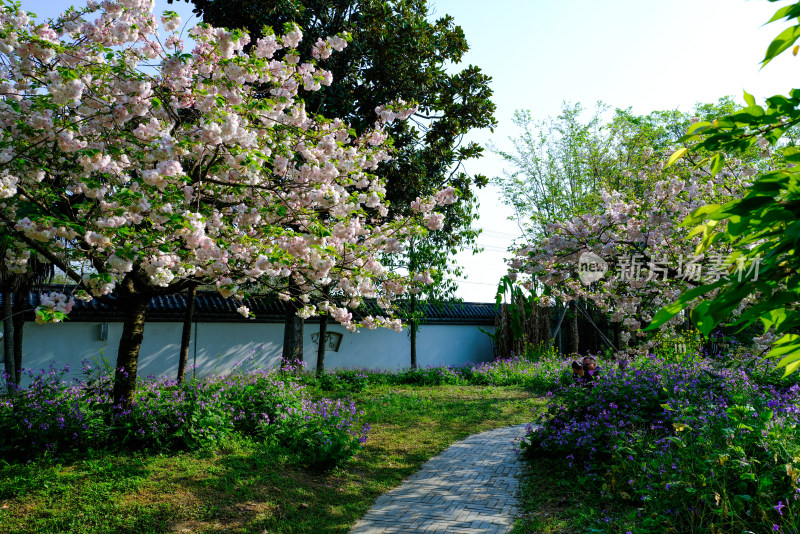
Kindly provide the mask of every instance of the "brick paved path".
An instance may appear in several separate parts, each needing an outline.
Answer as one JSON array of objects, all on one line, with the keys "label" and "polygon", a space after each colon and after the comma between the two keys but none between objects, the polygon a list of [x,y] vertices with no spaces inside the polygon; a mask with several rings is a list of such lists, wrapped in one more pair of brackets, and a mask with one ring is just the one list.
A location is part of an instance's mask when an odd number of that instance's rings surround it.
[{"label": "brick paved path", "polygon": [[526,425],[517,425],[476,434],[456,443],[424,464],[420,470],[398,487],[380,496],[370,510],[351,530],[351,534],[408,533],[446,533],[450,534],[503,533],[510,531],[517,511],[516,493],[520,468],[516,454],[512,448],[512,439],[523,437]]}]

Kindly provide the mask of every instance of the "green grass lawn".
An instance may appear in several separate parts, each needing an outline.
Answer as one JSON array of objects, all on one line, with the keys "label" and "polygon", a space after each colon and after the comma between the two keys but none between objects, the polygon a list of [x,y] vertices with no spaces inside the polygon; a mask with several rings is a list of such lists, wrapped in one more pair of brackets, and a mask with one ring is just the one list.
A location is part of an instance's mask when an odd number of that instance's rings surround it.
[{"label": "green grass lawn", "polygon": [[0,532],[140,533],[157,532],[315,532],[346,532],[370,507],[375,498],[418,469],[423,462],[465,436],[493,428],[532,421],[544,400],[521,388],[482,386],[376,386],[352,395],[372,429],[365,448],[356,459],[327,473],[310,472],[297,464],[297,455],[277,453],[248,440],[231,441],[217,450],[166,455],[103,453],[72,462],[39,461],[26,464],[0,464]]},{"label": "green grass lawn", "polygon": [[573,472],[564,472],[564,463],[544,458],[527,463],[520,485],[520,496],[521,506],[513,534],[583,534],[592,532],[608,534],[614,533],[622,534],[629,531],[617,522],[604,529],[602,511],[614,511],[614,506],[605,502],[601,504],[597,495],[588,493],[583,482],[577,479]]},{"label": "green grass lawn", "polygon": [[587,531],[587,524],[596,523],[601,509],[593,505],[595,501],[586,499],[586,493],[577,486],[574,479],[565,475],[557,463],[546,461],[537,461],[527,464],[520,486],[520,497],[521,505],[520,516],[515,525],[514,534],[581,534]]}]

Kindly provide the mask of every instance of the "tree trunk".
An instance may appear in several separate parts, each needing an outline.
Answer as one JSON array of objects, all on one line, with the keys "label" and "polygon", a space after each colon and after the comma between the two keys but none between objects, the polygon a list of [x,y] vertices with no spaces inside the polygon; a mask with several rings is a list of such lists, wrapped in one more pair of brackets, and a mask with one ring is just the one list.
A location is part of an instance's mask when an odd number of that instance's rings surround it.
[{"label": "tree trunk", "polygon": [[412,369],[417,369],[417,354],[416,339],[418,326],[416,318],[416,313],[417,303],[415,295],[411,295],[411,301],[410,305],[411,319],[409,322],[410,334],[410,361]]},{"label": "tree trunk", "polygon": [[184,381],[191,339],[192,323],[194,315],[197,290],[197,286],[193,285],[188,288],[187,302],[187,306],[184,319],[179,356],[179,360],[177,376],[177,382],[181,385]]},{"label": "tree trunk", "polygon": [[579,353],[579,337],[578,314],[577,306],[575,301],[571,301],[569,305],[571,315],[569,318],[569,344],[572,353]]},{"label": "tree trunk", "polygon": [[304,321],[296,314],[300,293],[300,289],[296,283],[290,277],[288,290],[292,300],[287,302],[285,318],[283,347],[281,368],[292,361],[303,361],[303,331]]},{"label": "tree trunk", "polygon": [[3,339],[6,380],[9,387],[15,383],[16,372],[14,366],[15,362],[14,353],[14,328],[13,319],[12,292],[9,288],[3,291],[3,329],[4,335]]},{"label": "tree trunk", "polygon": [[24,314],[25,310],[28,305],[28,298],[29,290],[25,288],[16,292],[13,302],[14,342],[14,360],[16,376],[15,379],[15,384],[19,386],[21,379],[23,355],[23,336],[25,320]]},{"label": "tree trunk", "polygon": [[115,406],[128,407],[135,391],[139,352],[143,338],[147,307],[150,297],[137,291],[133,286],[133,281],[126,281],[129,286],[128,293],[123,300],[125,315],[123,330],[119,346],[115,372],[113,394]]},{"label": "tree trunk", "polygon": [[417,369],[417,360],[416,341],[417,327],[415,318],[410,321],[410,327],[411,363],[411,369]]},{"label": "tree trunk", "polygon": [[20,313],[15,315],[13,320],[14,326],[14,345],[13,349],[14,355],[15,383],[18,387],[20,385],[22,369],[23,350],[23,343],[24,319]]},{"label": "tree trunk", "polygon": [[327,313],[320,316],[319,340],[318,344],[317,355],[316,372],[317,376],[321,376],[325,372],[324,364],[326,345],[326,340],[328,320],[329,318]]}]

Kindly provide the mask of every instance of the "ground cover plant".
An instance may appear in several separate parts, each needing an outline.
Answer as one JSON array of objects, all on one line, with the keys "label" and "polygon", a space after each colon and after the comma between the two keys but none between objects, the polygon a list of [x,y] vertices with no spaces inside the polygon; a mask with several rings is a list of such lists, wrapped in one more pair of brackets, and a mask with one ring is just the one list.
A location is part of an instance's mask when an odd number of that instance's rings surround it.
[{"label": "ground cover plant", "polygon": [[552,389],[557,383],[568,381],[571,375],[569,371],[569,358],[558,354],[551,349],[532,348],[525,354],[483,363],[468,363],[456,366],[434,366],[399,369],[393,371],[363,368],[353,369],[334,369],[323,375],[303,374],[301,380],[306,384],[316,387],[324,391],[354,392],[363,391],[371,386],[388,385],[405,385],[428,386],[452,385],[491,386],[514,386],[523,388],[536,393],[544,393]]},{"label": "ground cover plant", "polygon": [[[0,532],[265,532],[345,532],[363,515],[377,497],[417,470],[422,463],[457,440],[484,430],[530,421],[542,400],[522,388],[502,386],[444,386],[374,385],[350,396],[371,431],[362,451],[354,458],[327,470],[309,469],[303,460],[305,450],[301,444],[282,449],[237,433],[227,434],[213,447],[157,453],[142,451],[93,450],[69,461],[53,454],[28,462],[0,462]],[[307,388],[316,402],[324,392],[316,388]]]},{"label": "ground cover plant", "polygon": [[360,415],[352,401],[323,398],[312,399],[290,374],[272,370],[265,370],[189,381],[182,384],[170,379],[141,380],[135,397],[124,410],[113,404],[113,383],[109,374],[91,374],[86,380],[63,381],[62,376],[67,370],[51,369],[29,374],[30,385],[23,389],[11,389],[11,393],[0,399],[0,453],[5,460],[20,461],[35,459],[45,453],[55,458],[69,458],[93,450],[148,450],[156,452],[197,449],[214,446],[233,436],[249,437],[275,447],[303,448],[306,462],[316,467],[330,467],[353,456],[367,438],[368,426],[359,423]]},{"label": "ground cover plant", "polygon": [[[531,428],[521,446],[522,454],[532,462],[524,488],[526,512],[516,529],[522,532],[618,532],[622,533],[691,532],[799,532],[800,510],[796,500],[800,494],[800,442],[798,398],[800,387],[795,378],[784,379],[774,366],[742,351],[712,360],[696,352],[684,356],[683,362],[654,354],[633,359],[626,368],[606,366],[593,386],[561,385],[551,393],[548,411],[538,428]],[[547,487],[547,493],[533,489]]]}]

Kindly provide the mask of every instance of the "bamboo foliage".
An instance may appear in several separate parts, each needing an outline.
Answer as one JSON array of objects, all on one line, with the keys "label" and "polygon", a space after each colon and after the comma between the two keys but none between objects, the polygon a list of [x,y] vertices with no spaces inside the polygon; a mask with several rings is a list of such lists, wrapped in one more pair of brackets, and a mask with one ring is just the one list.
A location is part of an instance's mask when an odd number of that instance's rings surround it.
[{"label": "bamboo foliage", "polygon": [[518,355],[524,355],[531,347],[540,346],[550,342],[550,308],[540,306],[534,296],[526,296],[519,287],[515,286],[508,280],[509,284],[501,282],[501,289],[503,293],[498,293],[498,301],[508,292],[507,303],[498,303],[499,312],[496,316],[495,323],[495,334],[493,335],[495,359],[503,359]]}]

